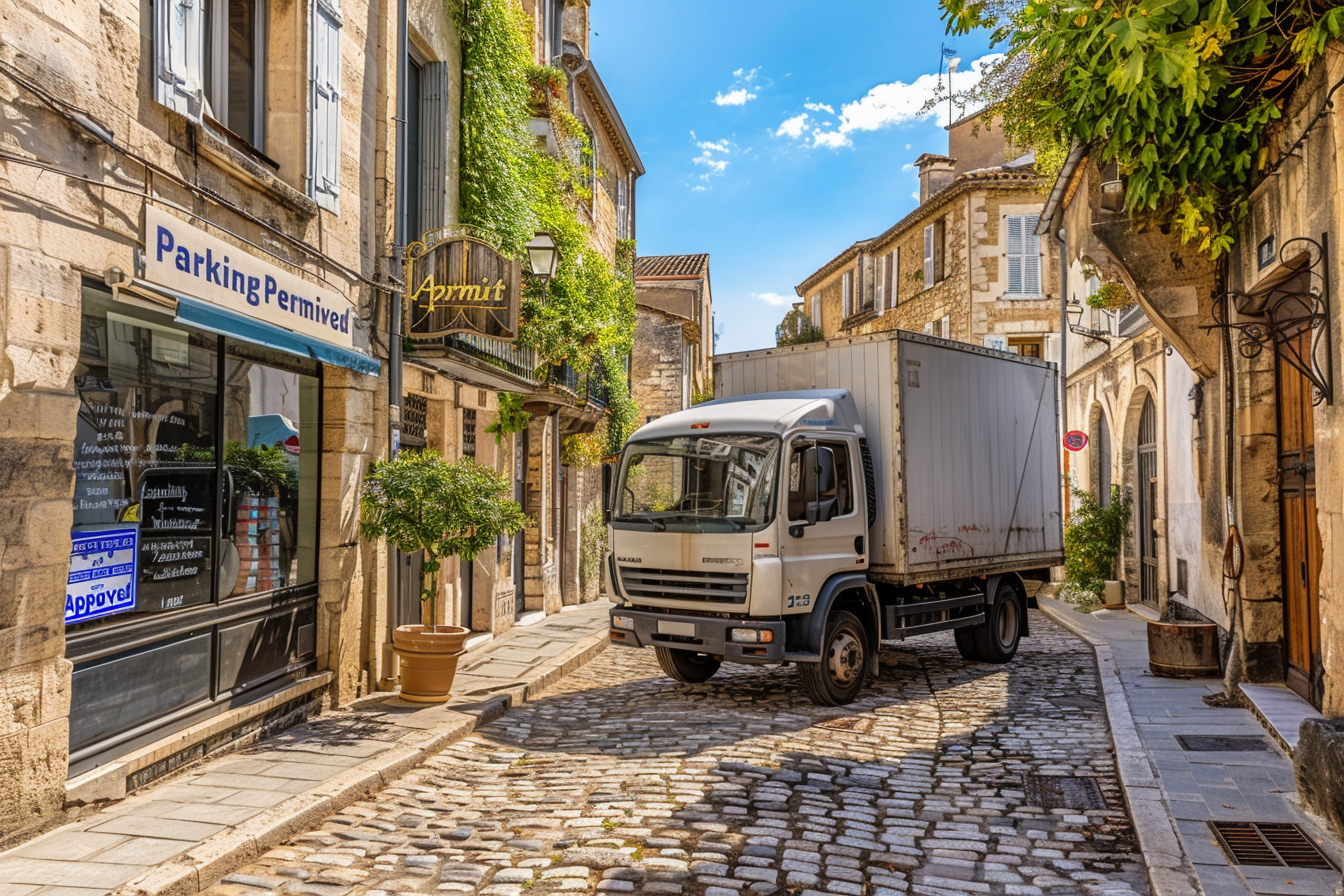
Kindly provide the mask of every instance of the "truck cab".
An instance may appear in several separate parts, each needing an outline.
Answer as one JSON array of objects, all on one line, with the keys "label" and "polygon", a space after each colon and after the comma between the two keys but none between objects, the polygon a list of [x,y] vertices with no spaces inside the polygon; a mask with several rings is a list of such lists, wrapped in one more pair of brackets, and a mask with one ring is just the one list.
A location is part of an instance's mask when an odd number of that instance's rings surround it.
[{"label": "truck cab", "polygon": [[868,541],[876,497],[866,436],[853,397],[846,390],[805,390],[717,400],[657,419],[635,433],[622,453],[610,506],[607,590],[618,606],[611,612],[613,643],[655,647],[665,672],[685,682],[710,678],[721,662],[760,663],[821,659],[815,653],[814,612],[843,592],[858,593],[856,609],[872,623],[856,635],[864,649],[837,652],[839,678],[859,685],[875,663],[877,640],[876,601],[867,589]]}]

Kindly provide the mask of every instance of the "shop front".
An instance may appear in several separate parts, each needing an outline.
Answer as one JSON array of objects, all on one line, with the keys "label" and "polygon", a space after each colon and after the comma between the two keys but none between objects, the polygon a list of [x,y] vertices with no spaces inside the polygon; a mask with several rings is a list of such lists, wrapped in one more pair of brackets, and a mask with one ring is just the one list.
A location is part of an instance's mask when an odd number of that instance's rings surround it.
[{"label": "shop front", "polygon": [[79,774],[231,708],[257,701],[317,669],[319,534],[322,504],[341,497],[322,494],[324,371],[337,367],[376,377],[380,363],[354,347],[356,310],[340,291],[312,282],[153,208],[145,216],[144,263],[137,276],[111,287],[87,279],[82,286],[79,357],[73,381],[79,405],[75,439],[72,544],[65,608],[66,656],[73,664],[70,717],[70,774]]}]

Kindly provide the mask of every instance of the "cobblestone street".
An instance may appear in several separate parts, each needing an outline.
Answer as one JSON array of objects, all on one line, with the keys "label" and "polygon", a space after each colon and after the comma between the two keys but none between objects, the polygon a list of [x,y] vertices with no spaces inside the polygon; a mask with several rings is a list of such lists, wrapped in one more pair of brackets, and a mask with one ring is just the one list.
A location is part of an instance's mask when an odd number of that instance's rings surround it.
[{"label": "cobblestone street", "polygon": [[707,685],[679,686],[659,674],[652,652],[612,648],[547,693],[454,745],[373,799],[359,802],[205,892],[220,896],[276,891],[313,896],[407,892],[509,896],[552,893],[855,894],[1039,894],[1148,892],[1119,789],[1091,649],[1038,613],[1031,614],[1032,633],[1013,664],[1003,667],[962,662],[948,633],[883,651],[881,680],[852,706],[825,710],[803,700],[793,670],[728,667]]}]

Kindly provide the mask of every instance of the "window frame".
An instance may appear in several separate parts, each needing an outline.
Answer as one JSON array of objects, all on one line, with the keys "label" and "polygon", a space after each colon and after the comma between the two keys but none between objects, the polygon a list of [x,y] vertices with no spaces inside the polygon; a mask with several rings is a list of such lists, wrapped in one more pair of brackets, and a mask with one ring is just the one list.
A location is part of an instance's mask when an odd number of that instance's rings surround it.
[{"label": "window frame", "polygon": [[[308,107],[309,169],[307,173],[308,192],[321,208],[339,215],[340,182],[343,60],[341,50],[343,31],[343,17],[339,0],[312,0],[309,19],[309,100]],[[329,23],[334,41],[334,59],[335,71],[329,82],[318,76],[326,73],[320,70],[319,31],[324,20]]]},{"label": "window frame", "polygon": [[[266,109],[268,62],[268,25],[269,5],[267,0],[204,0],[200,4],[202,8],[201,55],[203,114],[210,122],[244,143],[264,153],[266,130]],[[229,13],[233,2],[251,2],[254,16],[252,33],[253,59],[251,137],[245,136],[238,127],[238,123],[228,120],[230,96],[229,72],[230,42]],[[204,14],[208,5],[209,15]]]},{"label": "window frame", "polygon": [[[1041,255],[1040,238],[1035,232],[1039,222],[1039,214],[1024,213],[1020,214],[1008,214],[1004,216],[1005,297],[1020,298],[1038,298],[1043,296],[1043,275]],[[1018,231],[1017,246],[1014,252],[1013,229]],[[1016,265],[1017,289],[1014,288],[1014,269]]]}]

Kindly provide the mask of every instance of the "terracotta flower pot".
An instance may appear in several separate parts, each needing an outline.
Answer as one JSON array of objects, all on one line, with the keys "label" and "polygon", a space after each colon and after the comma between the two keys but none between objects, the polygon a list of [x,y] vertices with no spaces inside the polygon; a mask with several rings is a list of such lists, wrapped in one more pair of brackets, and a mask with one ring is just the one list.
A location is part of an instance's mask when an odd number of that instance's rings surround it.
[{"label": "terracotta flower pot", "polygon": [[443,625],[432,627],[421,625],[405,625],[395,628],[393,635],[394,649],[400,660],[401,686],[401,697],[408,701],[422,703],[439,703],[448,700],[459,659],[464,652],[464,644],[471,630],[459,626]]},{"label": "terracotta flower pot", "polygon": [[1168,677],[1217,677],[1220,673],[1218,627],[1213,623],[1148,621],[1147,635],[1151,672]]}]

